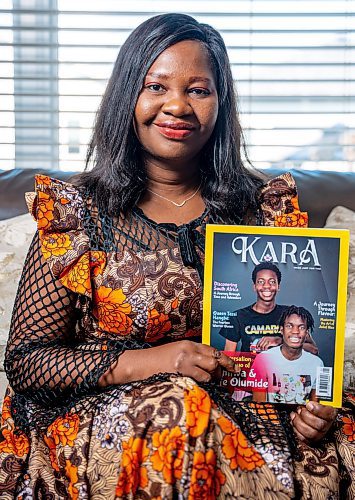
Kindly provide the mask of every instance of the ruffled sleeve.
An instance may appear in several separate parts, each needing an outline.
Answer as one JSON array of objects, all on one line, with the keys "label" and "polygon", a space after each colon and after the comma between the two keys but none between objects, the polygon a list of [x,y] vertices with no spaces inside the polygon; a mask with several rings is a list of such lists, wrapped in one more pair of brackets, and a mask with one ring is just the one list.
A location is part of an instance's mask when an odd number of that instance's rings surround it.
[{"label": "ruffled sleeve", "polygon": [[90,251],[90,240],[83,227],[83,222],[85,202],[81,191],[76,187],[66,182],[38,174],[35,179],[35,193],[26,193],[26,200],[31,214],[36,220],[40,238],[42,254],[48,265],[53,276],[57,279],[67,288],[72,291],[92,298],[92,290],[91,275],[98,271],[102,272],[106,264],[106,257],[104,252],[96,251]]},{"label": "ruffled sleeve", "polygon": [[[97,268],[105,264],[98,257],[99,252],[90,250],[90,240],[83,225],[86,200],[80,190],[70,184],[41,176],[37,176],[35,193],[28,194],[27,199],[30,211],[37,222],[38,230],[28,252],[16,297],[4,364],[8,379],[15,392],[11,407],[16,411],[16,425],[23,429],[48,424],[78,403],[85,405],[86,396],[99,393],[103,390],[99,385],[100,378],[117,363],[119,357],[126,349],[137,348],[138,341],[122,338],[106,338],[99,329],[101,320],[86,321],[82,308],[92,308],[92,290]],[[118,293],[113,298],[122,305],[124,297]],[[27,411],[28,405],[36,404],[32,412]],[[80,313],[78,313],[78,302],[80,302]]]},{"label": "ruffled sleeve", "polygon": [[308,227],[308,213],[300,210],[298,199],[297,187],[293,176],[288,172],[267,182],[261,190],[259,199],[261,208],[263,215],[263,224],[266,226],[293,227]]}]

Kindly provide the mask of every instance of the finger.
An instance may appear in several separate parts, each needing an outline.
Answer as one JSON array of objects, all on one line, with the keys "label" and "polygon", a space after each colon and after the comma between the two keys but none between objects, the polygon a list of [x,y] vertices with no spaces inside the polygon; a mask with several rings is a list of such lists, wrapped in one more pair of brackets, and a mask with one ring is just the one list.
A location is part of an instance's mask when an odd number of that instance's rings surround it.
[{"label": "finger", "polygon": [[304,421],[300,414],[296,414],[292,421],[292,424],[295,430],[305,438],[311,441],[315,441],[321,439],[325,434],[327,429],[325,429],[320,423],[321,430],[310,425]]},{"label": "finger", "polygon": [[215,350],[212,351],[207,354],[194,354],[192,364],[201,369],[205,371],[210,373],[216,370],[219,365],[219,359],[214,356],[214,352]]},{"label": "finger", "polygon": [[299,412],[298,414],[302,420],[307,426],[311,427],[316,430],[324,433],[328,431],[332,424],[332,421],[329,421],[315,415],[308,411],[307,408],[303,407]]},{"label": "finger", "polygon": [[297,437],[301,442],[305,442],[305,443],[309,444],[310,441],[304,436],[298,432],[296,428],[294,428],[294,432]]},{"label": "finger", "polygon": [[325,406],[315,401],[309,401],[306,406],[306,409],[312,414],[327,421],[333,423],[337,415],[337,409],[330,406]]},{"label": "finger", "polygon": [[223,353],[221,353],[221,356],[218,361],[219,361],[219,365],[226,369],[226,370],[234,372],[239,372],[240,370],[240,366],[236,363],[234,362],[232,358],[228,356]]},{"label": "finger", "polygon": [[213,356],[216,351],[220,352],[216,349],[216,348],[209,345],[203,344],[197,344],[196,342],[196,345],[198,352],[207,356]]},{"label": "finger", "polygon": [[211,373],[207,372],[204,370],[196,366],[191,370],[191,378],[192,378],[198,382],[208,382],[210,381],[212,377]]}]

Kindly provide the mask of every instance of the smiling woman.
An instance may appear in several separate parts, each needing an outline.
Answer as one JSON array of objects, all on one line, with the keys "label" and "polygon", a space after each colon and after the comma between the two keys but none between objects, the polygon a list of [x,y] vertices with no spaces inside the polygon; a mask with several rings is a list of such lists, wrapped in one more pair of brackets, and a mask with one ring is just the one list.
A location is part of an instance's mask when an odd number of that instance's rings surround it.
[{"label": "smiling woman", "polygon": [[[184,222],[182,216],[188,222],[202,213],[204,205],[198,190],[201,186],[200,171],[201,152],[212,135],[218,115],[218,97],[212,65],[207,49],[198,41],[184,40],[166,49],[155,61],[146,75],[143,87],[136,104],[134,117],[135,129],[142,148],[142,155],[149,180],[146,194],[140,199],[140,206],[149,217],[158,222],[165,220],[161,210],[165,208],[167,198],[175,207],[180,208],[194,198],[183,210],[172,212],[172,222],[179,223]],[[151,194],[160,198],[151,204]]]},{"label": "smiling woman", "polygon": [[[336,496],[337,477],[313,476],[306,465],[325,453],[323,448],[310,448],[327,434],[335,419],[335,409],[315,403],[291,418],[282,409],[235,401],[222,392],[217,382],[222,370],[238,371],[231,358],[201,342],[203,267],[206,223],[274,224],[277,217],[298,210],[296,185],[289,174],[263,186],[260,176],[245,167],[241,158],[241,134],[226,48],[218,31],[183,14],[159,15],[139,25],[122,46],[100,107],[87,157],[94,166],[70,184],[40,175],[36,176],[36,192],[28,196],[29,207],[39,227],[29,251],[16,300],[5,363],[10,384],[4,401],[0,450],[0,498],[180,498],[189,499],[290,497],[309,498],[312,492]],[[290,452],[298,446],[307,457],[293,463]],[[327,464],[338,460],[332,443]],[[268,285],[277,291],[277,282]],[[267,303],[270,292],[263,292]]]},{"label": "smiling woman", "polygon": [[154,62],[146,76],[143,88],[137,102],[135,112],[135,124],[138,138],[144,149],[146,160],[149,164],[149,158],[162,158],[165,166],[178,157],[180,165],[183,160],[192,169],[196,169],[199,161],[199,154],[209,139],[214,129],[218,113],[218,96],[211,62],[206,48],[198,41],[186,40],[178,43],[165,50]]}]

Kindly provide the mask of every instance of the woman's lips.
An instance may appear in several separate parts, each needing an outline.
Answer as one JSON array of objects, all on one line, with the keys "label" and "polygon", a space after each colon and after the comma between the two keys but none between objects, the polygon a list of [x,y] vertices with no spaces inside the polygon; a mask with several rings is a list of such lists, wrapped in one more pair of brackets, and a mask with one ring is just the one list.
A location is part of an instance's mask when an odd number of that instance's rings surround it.
[{"label": "woman's lips", "polygon": [[187,138],[192,135],[194,131],[194,127],[188,124],[178,123],[167,124],[164,123],[160,124],[155,124],[157,127],[159,132],[164,136],[171,139],[183,139]]}]

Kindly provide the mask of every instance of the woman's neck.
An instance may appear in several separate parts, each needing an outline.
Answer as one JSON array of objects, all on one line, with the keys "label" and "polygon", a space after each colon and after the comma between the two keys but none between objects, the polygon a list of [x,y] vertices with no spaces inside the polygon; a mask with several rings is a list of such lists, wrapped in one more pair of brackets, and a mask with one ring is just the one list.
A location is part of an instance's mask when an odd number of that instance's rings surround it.
[{"label": "woman's neck", "polygon": [[201,215],[205,209],[205,205],[201,195],[201,182],[199,169],[193,165],[189,168],[181,165],[177,169],[155,163],[150,163],[146,166],[147,178],[147,183],[146,190],[139,201],[138,205],[149,218],[159,223],[165,222],[179,225],[187,223],[195,219]]},{"label": "woman's neck", "polygon": [[146,166],[147,178],[147,184],[146,188],[158,192],[163,195],[168,196],[169,194],[176,198],[183,196],[192,190],[197,188],[200,182],[200,175],[198,167],[194,165],[179,166],[179,168],[171,168],[171,167],[149,162]]}]

